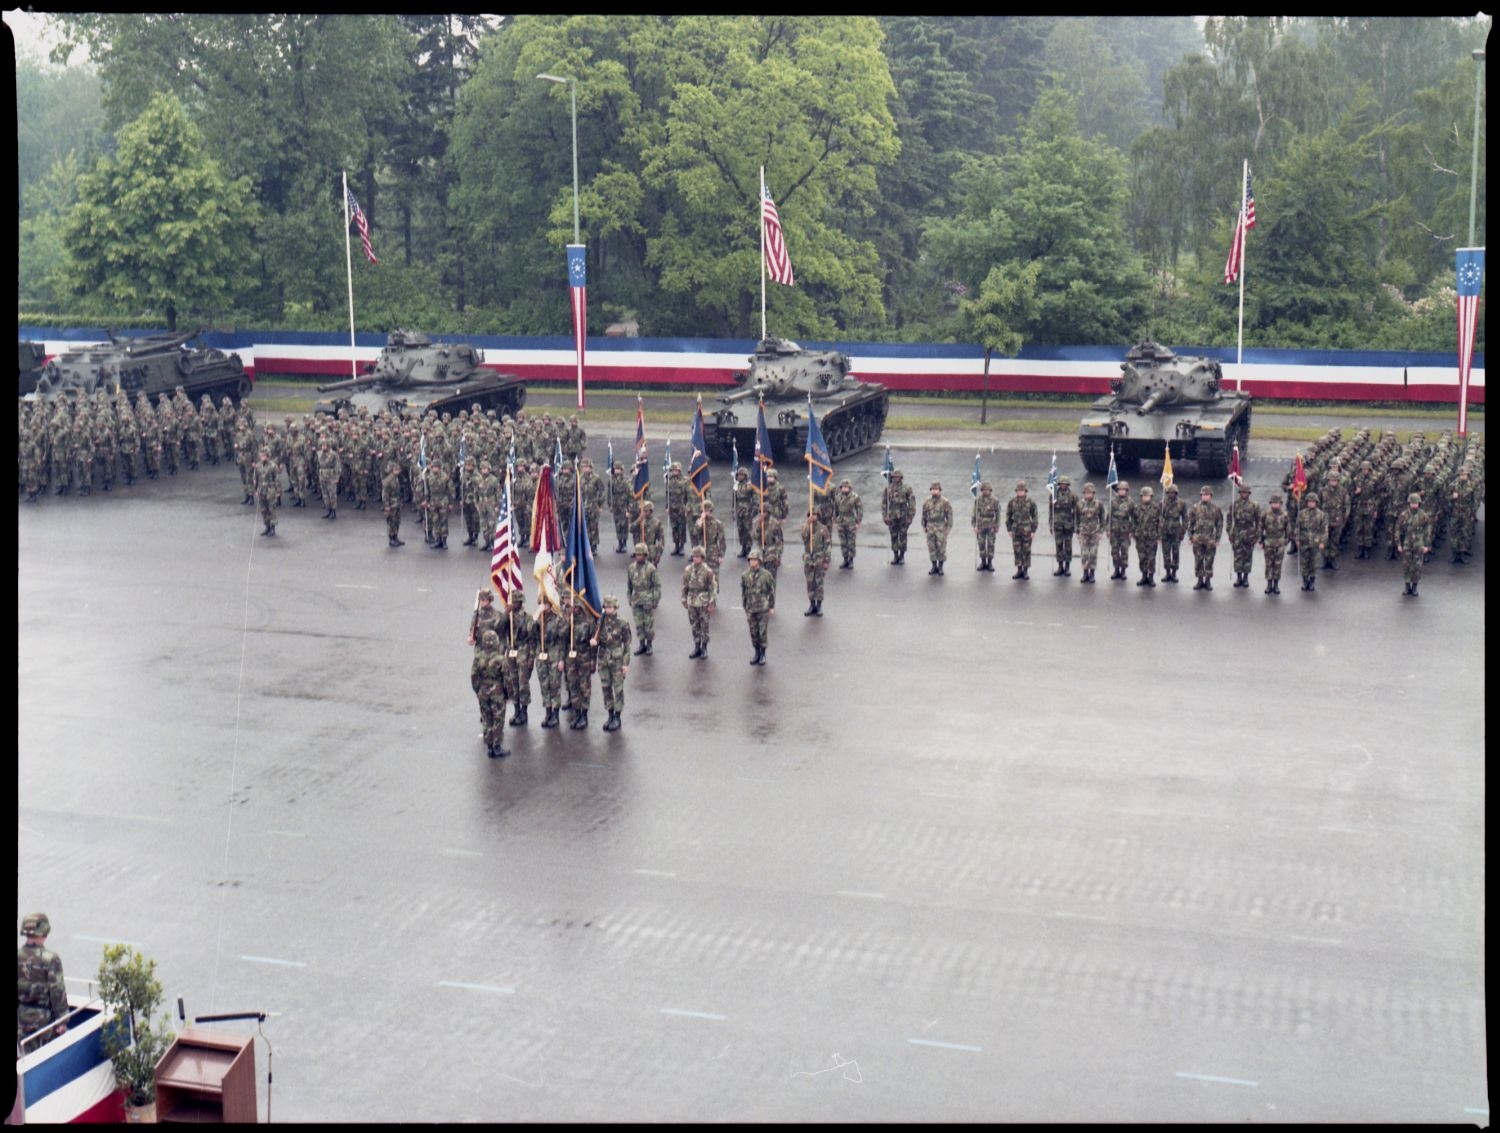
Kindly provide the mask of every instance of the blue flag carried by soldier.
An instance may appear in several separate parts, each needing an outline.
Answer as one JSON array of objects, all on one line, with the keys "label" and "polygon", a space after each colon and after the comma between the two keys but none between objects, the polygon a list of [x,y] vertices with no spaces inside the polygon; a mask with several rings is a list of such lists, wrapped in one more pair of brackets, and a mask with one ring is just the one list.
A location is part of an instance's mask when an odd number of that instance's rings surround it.
[{"label": "blue flag carried by soldier", "polygon": [[1112,448],[1106,479],[1105,488],[1107,493],[1111,491],[1119,479],[1114,453]]},{"label": "blue flag carried by soldier", "polygon": [[980,486],[982,479],[980,463],[980,455],[976,452],[971,480],[970,491],[971,497],[977,499],[980,492]]},{"label": "blue flag carried by soldier", "polygon": [[690,438],[690,443],[692,450],[687,471],[690,483],[695,493],[701,498],[708,492],[711,484],[711,475],[706,449],[703,421],[701,397],[700,393],[697,403]]},{"label": "blue flag carried by soldier", "polygon": [[1051,459],[1051,464],[1047,478],[1047,487],[1049,494],[1049,500],[1055,503],[1056,493],[1058,485],[1059,475],[1058,469],[1056,463],[1056,455],[1054,449]]},{"label": "blue flag carried by soldier", "polygon": [[888,443],[885,448],[885,453],[884,462],[880,474],[889,484],[895,469],[891,453],[890,445]]},{"label": "blue flag carried by soldier", "polygon": [[750,472],[750,479],[753,487],[760,493],[764,493],[768,485],[767,473],[774,465],[773,452],[765,419],[764,404],[762,400],[758,405],[758,416],[755,448],[753,465]]},{"label": "blue flag carried by soldier", "polygon": [[832,473],[831,458],[825,441],[813,411],[810,395],[808,401],[808,429],[805,456],[808,467],[808,476],[813,488],[820,493],[826,494],[830,485]]},{"label": "blue flag carried by soldier", "polygon": [[602,614],[602,594],[598,581],[586,524],[585,511],[581,497],[581,484],[575,476],[574,494],[575,498],[565,548],[565,558],[560,580],[595,618]]}]

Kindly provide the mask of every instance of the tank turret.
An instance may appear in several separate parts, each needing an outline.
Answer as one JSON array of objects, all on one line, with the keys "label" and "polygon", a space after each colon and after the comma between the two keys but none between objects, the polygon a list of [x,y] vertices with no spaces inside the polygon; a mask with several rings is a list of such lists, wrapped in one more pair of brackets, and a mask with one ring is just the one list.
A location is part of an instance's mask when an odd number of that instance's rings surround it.
[{"label": "tank turret", "polygon": [[205,393],[216,401],[224,395],[238,401],[251,393],[251,382],[239,355],[192,343],[203,333],[201,329],[131,337],[109,334],[109,341],[62,352],[45,365],[37,379],[34,397],[85,396],[100,390],[131,395],[141,392],[154,399],[172,395],[179,386],[195,402]]},{"label": "tank turret", "polygon": [[863,381],[853,375],[849,358],[837,350],[807,350],[792,341],[772,336],[761,341],[749,359],[750,369],[735,376],[738,388],[718,399],[724,407],[705,422],[705,439],[711,458],[728,460],[736,450],[743,456],[754,452],[757,417],[729,407],[755,399],[767,402],[769,432],[775,460],[789,451],[801,452],[807,436],[806,408],[809,400],[819,403],[816,411],[821,429],[834,461],[873,445],[880,436],[888,410],[889,394],[884,385]]},{"label": "tank turret", "polygon": [[1112,454],[1121,473],[1145,459],[1162,460],[1169,447],[1174,460],[1197,460],[1200,475],[1211,477],[1227,475],[1232,449],[1237,443],[1243,457],[1248,447],[1251,408],[1249,394],[1224,390],[1220,362],[1201,357],[1183,357],[1147,339],[1130,349],[1121,365],[1121,376],[1111,382],[1111,395],[1097,400],[1079,430],[1079,453],[1088,471],[1107,474]]},{"label": "tank turret", "polygon": [[512,415],[525,404],[526,388],[518,377],[498,373],[483,366],[483,352],[469,344],[435,342],[427,335],[399,329],[391,331],[379,356],[360,376],[320,386],[318,391],[340,395],[318,402],[314,411],[332,414],[344,408],[366,408],[373,412],[389,409],[399,413],[452,412],[477,406],[482,410]]}]

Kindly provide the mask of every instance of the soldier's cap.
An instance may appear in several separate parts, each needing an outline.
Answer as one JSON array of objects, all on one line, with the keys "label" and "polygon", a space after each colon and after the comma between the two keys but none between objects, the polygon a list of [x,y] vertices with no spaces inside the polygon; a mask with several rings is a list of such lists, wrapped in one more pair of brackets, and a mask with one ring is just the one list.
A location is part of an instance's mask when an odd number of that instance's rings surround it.
[{"label": "soldier's cap", "polygon": [[706,557],[706,552],[704,546],[698,545],[691,548],[691,555],[701,557]]},{"label": "soldier's cap", "polygon": [[645,500],[642,504],[643,510],[654,510],[654,502],[650,500]]},{"label": "soldier's cap", "polygon": [[50,934],[50,921],[46,913],[34,913],[26,916],[22,921],[21,930],[21,935],[35,935],[45,937]]},{"label": "soldier's cap", "polygon": [[1173,483],[1168,485],[1165,489],[1168,494],[1177,494],[1179,490],[1177,484]]},{"label": "soldier's cap", "polygon": [[607,609],[611,608],[618,609],[620,603],[616,595],[605,595],[602,599],[601,608]]},{"label": "soldier's cap", "polygon": [[680,462],[673,461],[670,467],[672,471],[681,471],[681,466]]},{"label": "soldier's cap", "polygon": [[649,553],[647,545],[643,542],[636,542],[633,549],[633,553],[637,555],[646,555]]},{"label": "soldier's cap", "polygon": [[1214,493],[1212,487],[1208,485],[1204,485],[1200,490],[1200,494],[1207,495],[1211,497]]},{"label": "soldier's cap", "polygon": [[490,588],[480,588],[477,595],[479,600],[485,602],[492,601],[494,594]]},{"label": "soldier's cap", "polygon": [[1070,477],[1066,475],[1061,475],[1058,480],[1058,486],[1071,486],[1071,481]]},{"label": "soldier's cap", "polygon": [[[748,469],[741,467],[736,470],[734,474],[737,477],[748,477]],[[623,468],[617,468],[617,471],[623,472]]]},{"label": "soldier's cap", "polygon": [[1115,486],[1117,490],[1128,491],[1130,485],[1128,481],[1122,479],[1117,481]]},{"label": "soldier's cap", "polygon": [[1421,500],[1421,494],[1418,492],[1409,493],[1408,500],[1409,503],[1413,503],[1420,504]]},{"label": "soldier's cap", "polygon": [[1149,497],[1154,495],[1154,490],[1150,485],[1142,486],[1141,493],[1142,497]]},{"label": "soldier's cap", "polygon": [[499,639],[497,632],[492,629],[486,629],[481,636],[481,643],[486,646],[494,645],[498,647]]},{"label": "soldier's cap", "polygon": [[1242,483],[1238,487],[1239,494],[1244,494],[1246,495],[1251,494],[1252,490],[1251,486]]},{"label": "soldier's cap", "polygon": [[941,482],[935,481],[930,484],[930,490],[936,490],[941,491]]},{"label": "soldier's cap", "polygon": [[509,604],[515,606],[519,606],[523,604],[524,600],[524,594],[519,588],[512,591],[509,597]]},{"label": "soldier's cap", "polygon": [[1305,506],[1316,506],[1319,501],[1316,493],[1308,493],[1303,501]]},{"label": "soldier's cap", "polygon": [[903,474],[901,470],[896,469],[892,471],[892,478],[902,478]]},{"label": "soldier's cap", "polygon": [[774,468],[770,468],[766,474],[769,479],[776,479],[778,476],[777,470]]},{"label": "soldier's cap", "polygon": [[1086,493],[1093,494],[1096,490],[1095,485],[1091,482],[1086,482],[1082,490]]},{"label": "soldier's cap", "polygon": [[1016,490],[1027,490],[1027,482],[1024,480],[1018,480],[1015,485]]},{"label": "soldier's cap", "polygon": [[980,485],[981,491],[992,491],[992,484],[988,481],[983,481]]},{"label": "soldier's cap", "polygon": [[760,547],[756,546],[749,551],[748,558],[755,561],[761,561],[763,557],[762,552]]}]

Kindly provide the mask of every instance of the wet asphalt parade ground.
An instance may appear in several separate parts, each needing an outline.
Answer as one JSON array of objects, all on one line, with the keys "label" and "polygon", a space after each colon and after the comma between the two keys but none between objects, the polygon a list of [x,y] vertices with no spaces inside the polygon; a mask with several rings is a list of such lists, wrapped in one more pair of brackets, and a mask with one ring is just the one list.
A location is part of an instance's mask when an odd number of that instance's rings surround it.
[{"label": "wet asphalt parade ground", "polygon": [[[275,1079],[268,1099],[266,1042],[255,1043],[262,1115],[277,1120],[1488,1122],[1484,980],[1484,517],[1471,566],[1433,559],[1416,600],[1403,598],[1399,563],[1345,559],[1305,595],[1289,558],[1281,597],[1265,597],[1258,552],[1250,589],[1233,589],[1228,541],[1220,545],[1214,591],[1109,581],[1106,543],[1097,585],[1051,577],[1050,538],[1038,533],[1030,582],[1018,582],[1003,531],[993,574],[976,574],[967,490],[974,453],[960,437],[951,447],[897,447],[896,460],[920,498],[940,478],[957,514],[945,578],[931,578],[919,527],[904,567],[893,567],[879,514],[881,449],[840,464],[866,503],[855,570],[829,570],[823,619],[809,618],[793,522],[765,668],[755,668],[738,594],[743,561],[729,558],[707,661],[695,662],[679,592],[683,558],[665,557],[655,656],[631,661],[622,731],[608,734],[596,684],[589,731],[541,730],[534,683],[530,727],[505,729],[510,759],[487,760],[469,678],[468,617],[489,556],[463,546],[459,517],[447,553],[428,550],[408,509],[402,549],[387,549],[380,511],[281,510],[276,538],[265,538],[230,466],[18,508],[18,914],[45,909],[69,977],[90,976],[107,941],[129,941],[157,961],[169,1002],[195,1014],[264,1010]],[[1024,475],[1045,517],[1046,446],[984,452],[983,471],[1003,500]],[[607,515],[598,563],[604,591],[625,594]],[[1287,467],[1274,451],[1247,462],[1259,501]],[[1066,437],[1057,459],[1078,490],[1086,478]],[[727,520],[729,467],[714,465],[714,498]],[[806,481],[783,464],[795,511]],[[1184,499],[1198,497],[1190,467],[1177,470]]]}]

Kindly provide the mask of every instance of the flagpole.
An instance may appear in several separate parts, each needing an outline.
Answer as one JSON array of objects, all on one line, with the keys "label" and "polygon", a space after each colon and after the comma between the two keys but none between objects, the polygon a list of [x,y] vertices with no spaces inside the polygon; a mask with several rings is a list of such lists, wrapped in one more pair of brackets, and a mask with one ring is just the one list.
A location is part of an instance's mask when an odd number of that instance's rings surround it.
[{"label": "flagpole", "polygon": [[766,253],[765,208],[764,203],[766,190],[765,186],[764,167],[760,166],[760,199],[757,204],[760,221],[761,301],[762,341],[767,337],[766,316]]},{"label": "flagpole", "polygon": [[346,273],[350,327],[351,365],[351,378],[357,378],[357,363],[355,349],[355,331],[352,289],[352,257],[349,227],[352,219],[349,206],[349,191],[347,185],[347,172],[341,170],[343,193],[343,209],[345,214],[346,260]]},{"label": "flagpole", "polygon": [[1246,217],[1245,197],[1248,178],[1248,159],[1244,160],[1242,172],[1241,201],[1237,230],[1240,247],[1239,268],[1239,295],[1238,338],[1235,387],[1236,391],[1240,390],[1243,344],[1244,301],[1245,289],[1245,247],[1247,243],[1245,227]]}]

